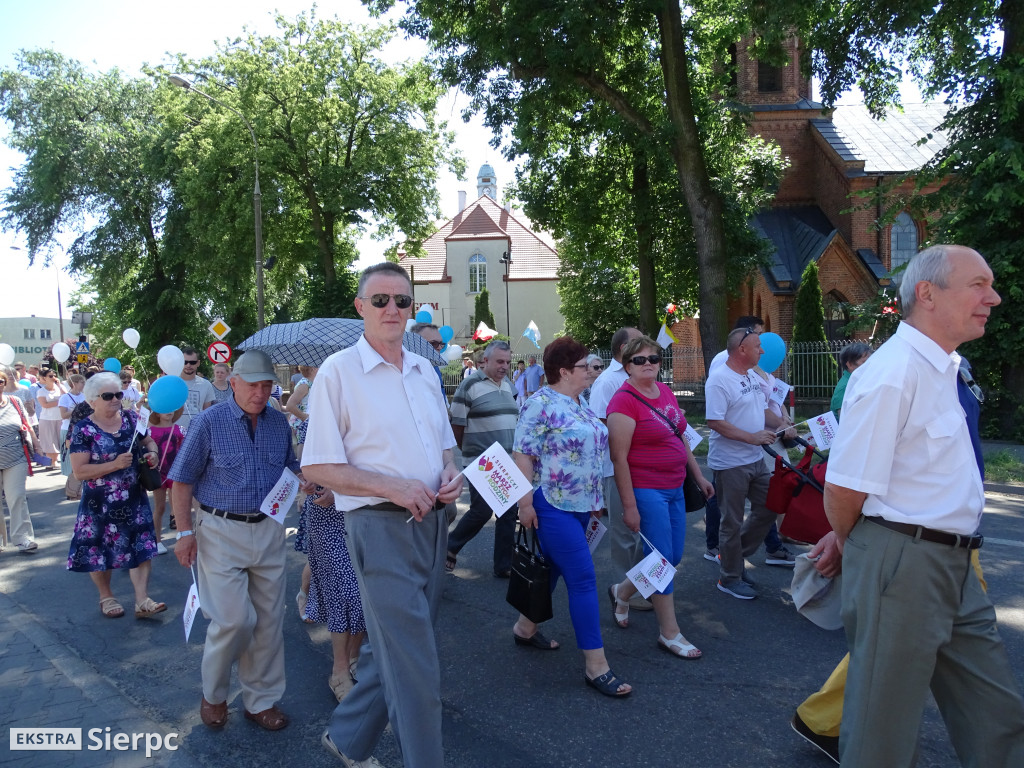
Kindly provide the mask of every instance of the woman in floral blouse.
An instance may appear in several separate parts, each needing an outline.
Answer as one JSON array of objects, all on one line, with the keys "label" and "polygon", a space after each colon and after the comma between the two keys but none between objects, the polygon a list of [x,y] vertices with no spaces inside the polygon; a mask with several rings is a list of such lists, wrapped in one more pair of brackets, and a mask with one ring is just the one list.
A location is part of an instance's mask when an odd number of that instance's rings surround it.
[{"label": "woman in floral blouse", "polygon": [[[512,455],[521,471],[533,480],[534,491],[519,499],[519,518],[524,527],[535,529],[540,546],[551,567],[551,585],[553,590],[560,576],[566,581],[570,613],[577,641],[585,660],[585,683],[607,696],[620,697],[629,695],[632,687],[613,674],[606,660],[599,625],[599,605],[594,566],[584,531],[592,513],[603,508],[602,478],[604,459],[608,451],[608,431],[601,421],[580,399],[580,393],[588,384],[587,349],[570,337],[561,337],[544,349],[543,364],[547,384],[524,403],[515,435]],[[516,644],[552,651],[560,647],[541,633],[536,625],[521,614],[513,629]]]},{"label": "woman in floral blouse", "polygon": [[[151,599],[148,594],[151,559],[158,552],[152,514],[146,493],[139,484],[130,446],[136,430],[137,415],[133,411],[121,409],[124,394],[117,375],[105,372],[93,376],[85,383],[84,396],[94,412],[73,426],[70,447],[70,456],[74,475],[83,482],[82,495],[67,564],[68,571],[88,572],[99,592],[101,613],[110,619],[124,616],[124,610],[111,591],[111,570],[119,568],[127,568],[135,591],[135,617],[149,617],[166,610],[166,604]],[[156,443],[148,435],[134,437],[144,445],[146,462],[155,467],[158,459]]]}]

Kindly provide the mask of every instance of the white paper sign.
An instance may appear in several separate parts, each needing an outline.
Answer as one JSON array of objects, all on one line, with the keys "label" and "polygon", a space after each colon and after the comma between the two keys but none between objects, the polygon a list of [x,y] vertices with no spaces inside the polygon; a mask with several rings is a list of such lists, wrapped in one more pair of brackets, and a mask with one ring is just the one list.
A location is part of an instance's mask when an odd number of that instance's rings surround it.
[{"label": "white paper sign", "polygon": [[695,430],[693,426],[687,423],[687,426],[683,434],[688,446],[691,451],[703,440],[702,436]]},{"label": "white paper sign", "polygon": [[780,406],[785,406],[785,399],[792,388],[789,384],[777,379],[770,396],[770,401],[777,403]]},{"label": "white paper sign", "polygon": [[497,441],[481,453],[478,459],[467,466],[463,471],[466,478],[473,485],[498,518],[528,492],[532,490],[532,484],[520,471],[509,455]]},{"label": "white paper sign", "polygon": [[300,484],[298,477],[286,467],[283,471],[280,478],[262,502],[259,510],[283,526],[285,516],[295,500]]},{"label": "white paper sign", "polygon": [[194,620],[198,612],[200,604],[197,585],[194,581],[188,593],[183,614],[183,620],[186,642],[188,641]]},{"label": "white paper sign", "polygon": [[836,437],[839,425],[832,410],[826,412],[807,421],[807,424],[813,436],[815,444],[822,450],[828,449]]},{"label": "white paper sign", "polygon": [[655,549],[639,563],[626,573],[626,577],[632,582],[645,599],[655,592],[661,591],[673,580],[677,570]]},{"label": "white paper sign", "polygon": [[591,555],[595,552],[599,544],[606,532],[607,528],[598,517],[592,515],[587,525],[585,533]]},{"label": "white paper sign", "polygon": [[145,436],[148,430],[148,427],[151,411],[144,407],[140,407],[137,420],[136,431],[141,435]]}]

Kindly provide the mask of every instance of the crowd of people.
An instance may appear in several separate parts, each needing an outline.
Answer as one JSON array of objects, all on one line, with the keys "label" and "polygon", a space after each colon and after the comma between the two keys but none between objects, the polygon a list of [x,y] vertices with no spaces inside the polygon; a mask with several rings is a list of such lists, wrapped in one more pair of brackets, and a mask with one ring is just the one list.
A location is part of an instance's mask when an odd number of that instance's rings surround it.
[{"label": "crowd of people", "polygon": [[[548,560],[552,591],[563,580],[585,685],[610,698],[628,697],[635,688],[606,656],[600,620],[602,598],[586,531],[593,518],[604,518],[618,580],[606,588],[614,631],[630,629],[630,610],[654,610],[659,628],[653,646],[684,662],[704,655],[683,633],[670,582],[644,599],[627,573],[653,552],[678,567],[685,543],[688,480],[705,499],[706,557],[718,565],[717,590],[744,601],[760,594],[744,565],[764,543],[766,564],[792,568],[796,558],[782,545],[766,502],[771,473],[763,447],[782,448],[795,434],[793,420],[772,395],[776,379],[760,368],[762,319],[740,317],[706,382],[707,478],[688,444],[686,417],[671,389],[659,380],[662,348],[634,327],[613,334],[609,364],[570,337],[561,337],[513,369],[509,344],[493,341],[470,363],[449,401],[434,365],[402,347],[413,301],[410,279],[399,265],[383,262],[362,273],[355,302],[365,330],[355,345],[299,370],[283,407],[273,360],[261,351],[244,352],[233,367],[215,365],[213,382],[198,375],[199,357],[192,347],[183,348],[188,398],[175,414],[149,414],[149,431],[136,429],[146,397],[130,371],[69,377],[64,383],[52,368],[0,370],[0,465],[13,538],[24,552],[36,548],[23,488],[33,453],[70,468],[66,496],[80,500],[66,568],[91,574],[104,618],[126,613],[110,587],[113,568],[130,570],[136,618],[150,618],[168,608],[148,595],[151,560],[166,551],[161,534],[169,494],[178,563],[198,569],[201,606],[209,621],[202,658],[200,718],[211,729],[226,725],[231,668],[237,666],[245,718],[270,731],[284,729],[286,528],[270,518],[268,500],[279,481],[293,476],[301,507],[295,545],[308,558],[296,600],[300,619],[328,624],[334,655],[327,683],[338,702],[320,742],[347,766],[379,766],[372,752],[390,723],[407,768],[442,767],[440,665],[434,630],[445,573],[460,576],[459,554],[495,513],[471,484],[468,510],[454,522],[466,468],[497,442],[533,486],[494,524],[493,575],[511,578],[517,521]],[[831,407],[841,419],[826,474],[825,511],[834,529],[809,552],[822,576],[844,575],[842,610],[851,652],[823,688],[799,707],[792,724],[800,735],[846,766],[913,765],[921,711],[930,686],[965,765],[1024,766],[1024,708],[984,590],[977,556],[983,495],[976,415],[957,346],[983,334],[988,311],[1000,301],[984,259],[968,248],[938,245],[913,258],[902,280],[904,323],[879,350],[853,343],[839,360],[845,371]],[[531,652],[557,652],[562,643],[521,613],[512,624],[512,641]],[[147,465],[160,473],[152,504],[139,479]],[[412,327],[437,349],[444,347],[434,325]],[[19,390],[21,372],[38,377],[34,396]]]}]

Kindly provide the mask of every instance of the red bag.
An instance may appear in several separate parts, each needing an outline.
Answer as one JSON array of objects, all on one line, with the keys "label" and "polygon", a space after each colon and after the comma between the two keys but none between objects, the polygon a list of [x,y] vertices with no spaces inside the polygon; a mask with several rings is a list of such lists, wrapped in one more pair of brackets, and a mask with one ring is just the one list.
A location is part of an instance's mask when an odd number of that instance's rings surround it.
[{"label": "red bag", "polygon": [[21,438],[23,450],[25,455],[28,467],[28,476],[34,476],[32,464],[32,454],[29,447],[29,437],[31,430],[21,406],[16,397],[7,395],[12,405],[18,412],[22,422]]},{"label": "red bag", "polygon": [[825,514],[823,492],[826,470],[826,462],[820,462],[812,467],[811,462],[814,451],[813,447],[808,447],[803,458],[793,467],[787,466],[780,456],[776,456],[776,469],[770,482],[766,505],[770,510],[785,517],[778,529],[780,534],[797,541],[814,544],[832,529]]}]

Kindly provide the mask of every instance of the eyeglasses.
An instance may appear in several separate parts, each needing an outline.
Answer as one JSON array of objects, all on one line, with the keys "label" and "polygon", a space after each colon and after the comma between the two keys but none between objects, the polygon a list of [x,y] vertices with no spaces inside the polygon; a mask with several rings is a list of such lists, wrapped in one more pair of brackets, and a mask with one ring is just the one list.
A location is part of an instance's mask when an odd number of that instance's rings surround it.
[{"label": "eyeglasses", "polygon": [[594,370],[601,370],[605,367],[604,366],[603,364],[594,364],[590,367]]},{"label": "eyeglasses", "polygon": [[384,293],[380,293],[369,296],[357,297],[363,300],[369,300],[372,306],[379,309],[386,308],[391,298],[394,298],[397,309],[405,309],[411,306],[413,300],[412,297],[406,294],[397,294],[393,295]]},{"label": "eyeglasses", "polygon": [[116,392],[103,392],[100,396],[103,400],[109,402],[115,399],[122,400],[124,396],[124,392],[120,390]]},{"label": "eyeglasses", "polygon": [[427,342],[436,350],[440,350],[444,347],[445,343],[441,340],[433,340]]},{"label": "eyeglasses", "polygon": [[661,356],[656,354],[652,354],[647,356],[636,356],[630,359],[630,362],[634,365],[641,366],[647,363],[654,365],[661,363]]},{"label": "eyeglasses", "polygon": [[198,359],[196,360],[184,360],[184,364],[187,365],[198,365],[199,361]]}]

